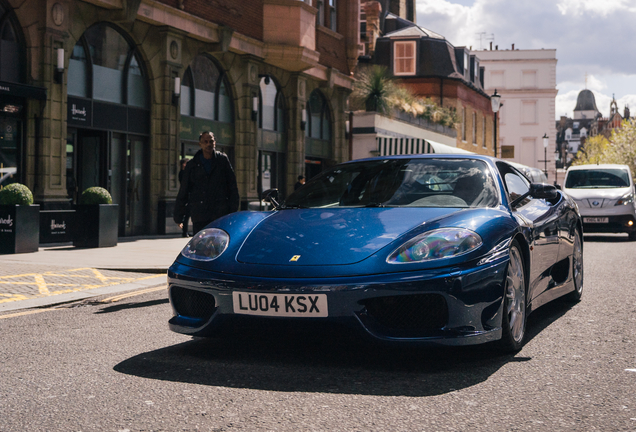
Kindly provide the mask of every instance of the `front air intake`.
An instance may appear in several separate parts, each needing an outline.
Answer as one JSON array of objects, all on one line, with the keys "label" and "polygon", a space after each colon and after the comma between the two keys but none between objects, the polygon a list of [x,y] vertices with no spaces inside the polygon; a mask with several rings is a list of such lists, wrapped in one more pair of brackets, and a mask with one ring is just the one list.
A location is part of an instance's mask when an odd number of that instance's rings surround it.
[{"label": "front air intake", "polygon": [[191,318],[203,320],[207,320],[212,316],[216,309],[215,300],[213,295],[203,292],[184,288],[177,286],[173,286],[170,291],[170,300],[173,307],[178,315]]},{"label": "front air intake", "polygon": [[438,294],[418,294],[414,295],[390,296],[367,299],[362,302],[366,308],[367,315],[381,325],[389,329],[400,330],[440,330],[448,324],[448,308],[445,298]]}]

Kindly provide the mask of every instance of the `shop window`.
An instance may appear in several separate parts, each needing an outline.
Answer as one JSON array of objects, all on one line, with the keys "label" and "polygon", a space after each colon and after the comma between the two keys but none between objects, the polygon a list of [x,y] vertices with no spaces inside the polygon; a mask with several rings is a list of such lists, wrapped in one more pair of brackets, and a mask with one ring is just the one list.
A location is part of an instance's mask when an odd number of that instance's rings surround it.
[{"label": "shop window", "polygon": [[8,16],[4,14],[2,9],[0,9],[0,81],[14,82],[18,83],[23,82],[21,71],[20,50],[20,46],[13,23],[9,20]]},{"label": "shop window", "polygon": [[180,111],[182,115],[190,116],[194,115],[193,103],[194,99],[192,93],[193,93],[192,74],[189,68],[184,75],[183,79],[181,83],[180,98]]},{"label": "shop window", "polygon": [[99,24],[88,29],[73,48],[69,62],[68,71],[68,84],[67,91],[68,95],[92,98],[96,100],[129,105],[142,108],[149,108],[149,90],[146,76],[134,47],[114,28],[104,24]]},{"label": "shop window", "polygon": [[233,123],[233,103],[229,83],[222,72],[208,56],[200,55],[195,58],[184,74],[181,85],[180,110],[183,115],[229,123]]},{"label": "shop window", "polygon": [[262,77],[260,83],[260,128],[268,130],[276,130],[276,104],[278,91],[274,82],[268,77]]},{"label": "shop window", "polygon": [[307,117],[309,121],[306,128],[306,136],[311,138],[327,140],[331,139],[331,129],[330,112],[325,99],[318,91],[313,91],[307,105]]},{"label": "shop window", "polygon": [[89,97],[88,84],[87,76],[89,72],[86,53],[84,46],[80,43],[77,43],[73,49],[70,57],[68,71],[67,90],[67,94],[82,97]]}]

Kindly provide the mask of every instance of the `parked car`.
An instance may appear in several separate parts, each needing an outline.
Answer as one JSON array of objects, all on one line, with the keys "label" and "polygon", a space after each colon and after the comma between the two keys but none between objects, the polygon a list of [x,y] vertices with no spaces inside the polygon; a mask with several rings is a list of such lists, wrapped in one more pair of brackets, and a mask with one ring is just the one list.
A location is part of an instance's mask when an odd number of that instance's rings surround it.
[{"label": "parked car", "polygon": [[540,168],[531,167],[521,164],[512,162],[508,162],[520,171],[533,183],[548,183],[547,177],[543,170],[538,169]]},{"label": "parked car", "polygon": [[169,296],[174,314],[168,324],[174,332],[197,336],[221,335],[228,328],[243,328],[246,322],[261,329],[275,322],[319,326],[325,322],[347,323],[378,341],[464,345],[492,342],[505,351],[519,350],[526,339],[527,314],[547,302],[562,296],[578,302],[583,290],[583,250],[581,221],[574,201],[550,184],[532,184],[507,162],[479,155],[411,155],[373,158],[340,164],[318,175],[279,204],[276,189],[263,192],[276,208],[269,212],[239,212],[214,221],[191,239],[168,271]]},{"label": "parked car", "polygon": [[588,165],[572,166],[567,170],[564,181],[564,191],[576,201],[583,219],[584,232],[595,233],[627,233],[630,240],[636,240],[636,205],[634,201],[634,184],[629,166],[625,165],[600,164],[596,165]]}]

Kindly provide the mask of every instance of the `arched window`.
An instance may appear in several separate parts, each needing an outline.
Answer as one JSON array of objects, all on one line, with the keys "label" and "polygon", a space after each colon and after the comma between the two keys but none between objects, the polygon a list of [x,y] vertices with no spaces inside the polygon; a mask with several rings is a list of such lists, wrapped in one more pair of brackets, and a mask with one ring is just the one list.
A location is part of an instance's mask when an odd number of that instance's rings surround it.
[{"label": "arched window", "polygon": [[137,53],[133,45],[126,40],[117,30],[105,24],[98,24],[88,29],[74,47],[70,58],[68,70],[68,95],[90,98],[97,100],[143,108],[150,108],[149,91],[146,78]]},{"label": "arched window", "polygon": [[13,23],[9,13],[7,13],[0,5],[0,81],[4,81],[18,83],[24,83],[24,79],[22,71],[22,66],[20,45],[15,28],[15,24]]},{"label": "arched window", "polygon": [[319,91],[315,90],[310,96],[307,106],[307,117],[309,120],[305,132],[307,137],[324,140],[331,140],[331,120],[329,108],[326,100]]},{"label": "arched window", "polygon": [[234,159],[234,100],[232,96],[231,86],[226,74],[210,56],[203,54],[195,57],[183,76],[181,82],[180,111],[181,115],[179,136],[181,143],[181,158],[191,158],[199,149],[198,141],[201,131],[211,131],[216,137],[216,149],[227,154],[232,163]]},{"label": "arched window", "polygon": [[260,82],[259,107],[259,127],[262,129],[280,132],[284,132],[284,97],[274,82],[268,77],[263,77]]},{"label": "arched window", "polygon": [[232,123],[234,118],[232,100],[229,84],[225,75],[208,56],[198,55],[186,71],[183,77],[181,91],[181,114],[187,116],[227,123]]},{"label": "arched window", "polygon": [[314,90],[310,95],[309,99],[306,106],[306,113],[307,123],[305,126],[305,176],[310,179],[324,169],[328,161],[333,159],[331,138],[332,134],[332,126],[330,110],[326,99],[319,90]]},{"label": "arched window", "polygon": [[285,161],[286,151],[285,108],[284,97],[279,87],[273,78],[269,76],[263,76],[259,84],[259,109],[258,124],[259,128],[257,137],[259,153],[258,180],[257,188],[259,193],[270,188],[277,188],[285,196],[285,187],[286,165]]}]

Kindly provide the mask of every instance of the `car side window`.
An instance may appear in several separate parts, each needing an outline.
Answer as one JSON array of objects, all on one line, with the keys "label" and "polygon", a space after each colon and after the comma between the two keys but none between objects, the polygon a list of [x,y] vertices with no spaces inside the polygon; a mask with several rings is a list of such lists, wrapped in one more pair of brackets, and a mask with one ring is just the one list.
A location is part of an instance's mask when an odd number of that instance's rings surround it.
[{"label": "car side window", "polygon": [[[509,198],[510,202],[514,201],[521,196],[529,192],[530,188],[530,185],[526,179],[522,176],[512,172],[505,173],[504,179],[508,193]],[[519,203],[517,207],[526,205],[530,201],[530,197],[527,197]]]}]

